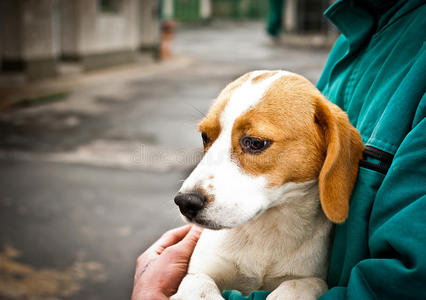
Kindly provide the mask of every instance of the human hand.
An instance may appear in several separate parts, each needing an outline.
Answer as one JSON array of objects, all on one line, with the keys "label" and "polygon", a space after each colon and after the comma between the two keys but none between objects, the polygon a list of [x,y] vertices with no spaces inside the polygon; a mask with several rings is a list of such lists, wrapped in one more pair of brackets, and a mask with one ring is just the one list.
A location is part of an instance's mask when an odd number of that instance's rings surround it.
[{"label": "human hand", "polygon": [[177,292],[179,285],[186,273],[190,257],[201,234],[202,229],[194,225],[188,225],[168,231],[148,249],[138,257],[136,264],[132,300],[143,300],[147,299],[151,300],[162,299],[166,299]]}]

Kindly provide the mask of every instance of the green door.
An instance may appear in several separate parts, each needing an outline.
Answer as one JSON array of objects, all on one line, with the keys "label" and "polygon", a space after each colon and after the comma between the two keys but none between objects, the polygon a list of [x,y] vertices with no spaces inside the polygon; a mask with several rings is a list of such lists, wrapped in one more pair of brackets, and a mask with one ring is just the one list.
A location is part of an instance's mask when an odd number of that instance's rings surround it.
[{"label": "green door", "polygon": [[174,0],[174,19],[179,20],[177,21],[188,22],[197,21],[201,20],[200,11],[200,1],[202,0]]},{"label": "green door", "polygon": [[268,11],[268,7],[269,1],[265,0],[211,0],[213,17],[225,18],[238,19],[264,19],[267,15]]}]

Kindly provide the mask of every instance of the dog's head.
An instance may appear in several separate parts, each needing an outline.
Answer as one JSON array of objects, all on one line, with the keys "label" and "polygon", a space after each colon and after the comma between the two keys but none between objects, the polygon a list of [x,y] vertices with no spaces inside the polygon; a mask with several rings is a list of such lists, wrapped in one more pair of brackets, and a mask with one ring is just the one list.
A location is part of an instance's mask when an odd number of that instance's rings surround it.
[{"label": "dog's head", "polygon": [[318,182],[321,205],[326,216],[333,222],[343,222],[348,214],[349,199],[357,175],[358,163],[362,155],[363,145],[359,133],[350,124],[345,113],[324,98],[310,82],[301,76],[283,71],[256,71],[244,75],[228,85],[215,100],[207,115],[199,124],[204,146],[204,157],[183,184],[174,200],[187,220],[212,229],[230,228],[235,227],[255,218],[267,209],[286,202],[289,198],[297,196],[308,186]]}]

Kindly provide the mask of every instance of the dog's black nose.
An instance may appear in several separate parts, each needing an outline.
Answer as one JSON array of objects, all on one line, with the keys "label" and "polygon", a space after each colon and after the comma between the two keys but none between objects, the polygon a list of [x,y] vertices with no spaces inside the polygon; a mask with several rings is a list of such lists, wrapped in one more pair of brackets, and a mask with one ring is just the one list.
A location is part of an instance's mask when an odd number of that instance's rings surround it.
[{"label": "dog's black nose", "polygon": [[175,196],[174,201],[179,207],[180,210],[183,215],[192,220],[203,207],[205,202],[206,202],[206,197],[204,196],[200,193],[196,192],[191,192],[193,193],[179,193]]}]

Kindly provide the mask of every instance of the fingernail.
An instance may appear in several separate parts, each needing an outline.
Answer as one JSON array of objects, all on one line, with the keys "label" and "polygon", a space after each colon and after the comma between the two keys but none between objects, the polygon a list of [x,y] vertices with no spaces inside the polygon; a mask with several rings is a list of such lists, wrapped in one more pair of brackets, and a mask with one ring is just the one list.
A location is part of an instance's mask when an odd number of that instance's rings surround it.
[{"label": "fingernail", "polygon": [[191,231],[193,231],[195,233],[201,233],[203,230],[203,228],[195,225],[193,225],[191,229]]}]

